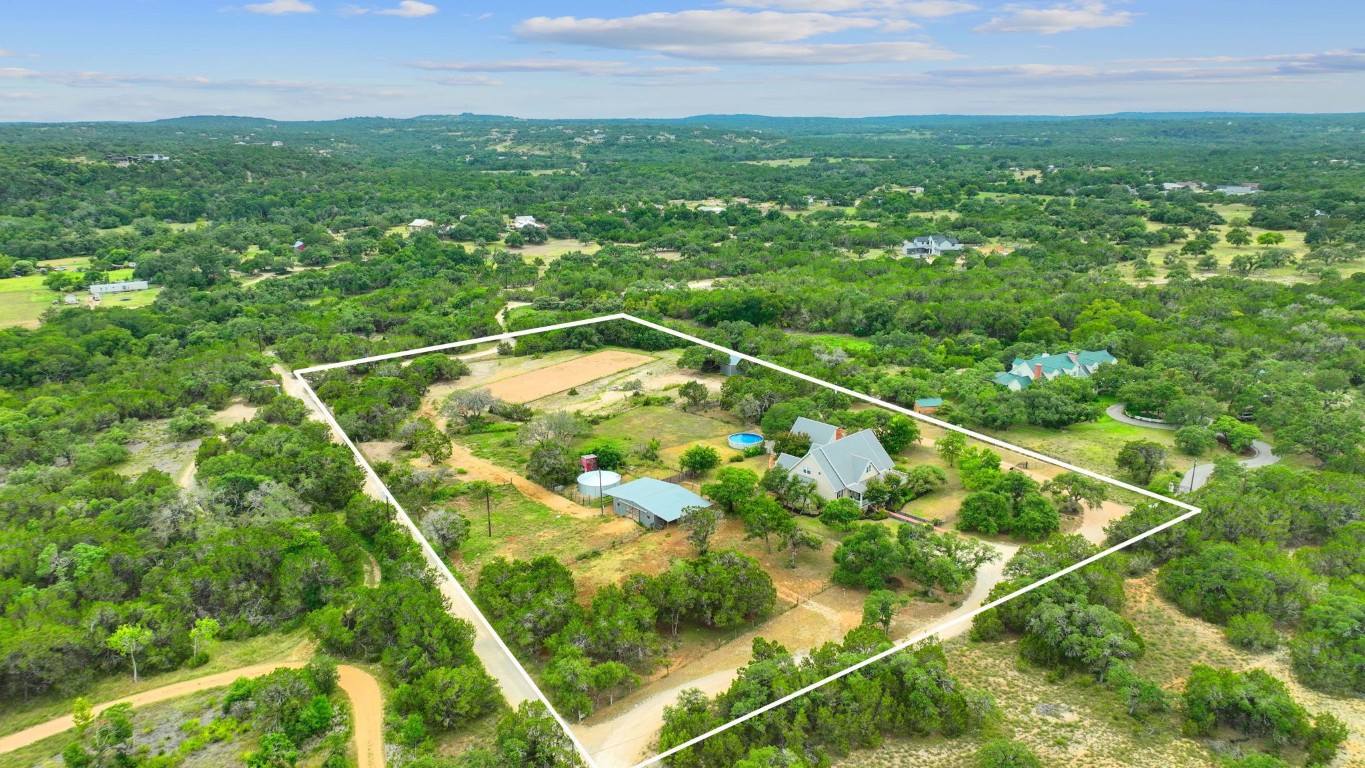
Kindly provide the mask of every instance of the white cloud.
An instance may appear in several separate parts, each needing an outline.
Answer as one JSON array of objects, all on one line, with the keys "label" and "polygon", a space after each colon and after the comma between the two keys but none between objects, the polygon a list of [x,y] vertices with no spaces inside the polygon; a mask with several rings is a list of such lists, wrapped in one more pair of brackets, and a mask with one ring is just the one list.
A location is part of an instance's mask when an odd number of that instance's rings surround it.
[{"label": "white cloud", "polygon": [[415,18],[427,16],[437,13],[439,9],[434,5],[418,0],[402,0],[397,7],[375,11],[379,15],[388,15],[409,18]]},{"label": "white cloud", "polygon": [[954,59],[960,56],[930,43],[906,41],[847,44],[777,44],[763,43],[741,44],[704,48],[670,51],[671,55],[721,62],[745,64],[829,66],[851,64],[890,62],[907,62]]},{"label": "white cloud", "polygon": [[426,61],[413,62],[411,66],[424,70],[441,71],[514,73],[519,72],[563,72],[598,77],[646,77],[668,75],[686,75],[707,74],[719,71],[718,67],[706,66],[638,66],[626,62],[580,59],[516,59],[510,60],[442,62]]},{"label": "white cloud", "polygon": [[955,88],[1054,88],[1065,85],[1136,83],[1197,83],[1212,84],[1281,82],[1345,74],[1365,74],[1365,49],[1237,57],[1169,58],[1078,65],[1022,64],[942,69],[919,73],[899,73],[852,75],[828,75],[825,79],[901,88],[916,86]]},{"label": "white cloud", "polygon": [[535,17],[518,24],[514,30],[520,40],[553,42],[622,50],[646,50],[672,57],[707,61],[758,64],[811,64],[830,65],[873,62],[901,62],[950,59],[957,56],[929,42],[909,41],[860,43],[804,43],[809,38],[833,33],[882,28],[886,23],[878,19],[817,13],[750,12],[722,9],[647,14],[617,18]]},{"label": "white cloud", "polygon": [[1096,29],[1131,25],[1136,17],[1135,13],[1110,9],[1100,0],[1082,0],[1072,3],[1066,3],[1044,8],[1018,4],[1005,5],[1006,15],[994,17],[990,21],[975,28],[975,32],[996,33],[1034,33],[1047,35],[1079,30]]},{"label": "white cloud", "polygon": [[429,82],[445,85],[456,86],[500,86],[504,82],[500,80],[486,75],[472,74],[462,74],[460,75],[447,75],[424,78]]},{"label": "white cloud", "polygon": [[38,71],[20,68],[0,68],[0,79],[17,79],[39,81],[77,88],[107,88],[111,86],[138,86],[162,88],[303,94],[346,100],[357,100],[363,98],[389,98],[407,96],[408,92],[387,88],[358,88],[339,83],[261,78],[237,78],[219,79],[200,76],[141,74],[94,71]]},{"label": "white cloud", "polygon": [[297,13],[311,13],[317,10],[315,6],[304,0],[267,0],[267,2],[248,4],[243,7],[247,12],[274,15]]},{"label": "white cloud", "polygon": [[16,55],[14,51],[10,50],[11,49],[0,48],[0,58],[7,57],[11,57]]},{"label": "white cloud", "polygon": [[832,13],[853,12],[905,15],[923,18],[939,18],[976,10],[979,6],[958,0],[725,0],[724,5],[737,7],[764,8],[785,11],[802,11]]},{"label": "white cloud", "polygon": [[875,28],[880,24],[876,20],[819,13],[746,12],[728,9],[651,13],[620,18],[534,17],[516,25],[515,32],[519,39],[557,42],[619,49],[667,51],[671,48],[735,43],[793,41],[849,30]]}]

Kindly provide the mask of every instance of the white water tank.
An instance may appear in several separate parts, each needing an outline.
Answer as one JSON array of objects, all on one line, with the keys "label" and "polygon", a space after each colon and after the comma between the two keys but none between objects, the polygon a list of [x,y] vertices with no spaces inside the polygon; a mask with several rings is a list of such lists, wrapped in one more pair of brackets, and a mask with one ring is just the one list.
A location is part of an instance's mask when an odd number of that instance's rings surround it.
[{"label": "white water tank", "polygon": [[608,494],[613,489],[621,485],[622,480],[621,475],[613,471],[605,470],[599,471],[595,470],[580,474],[577,479],[579,494],[588,498],[597,498],[604,494]]}]

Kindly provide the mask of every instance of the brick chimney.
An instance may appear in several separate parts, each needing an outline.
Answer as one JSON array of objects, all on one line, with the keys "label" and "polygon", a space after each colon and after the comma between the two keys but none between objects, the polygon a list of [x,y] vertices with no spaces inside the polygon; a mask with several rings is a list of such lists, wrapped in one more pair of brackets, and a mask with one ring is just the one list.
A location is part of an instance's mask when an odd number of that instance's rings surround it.
[{"label": "brick chimney", "polygon": [[1076,352],[1072,351],[1067,353],[1067,355],[1071,362],[1073,363],[1077,362],[1078,356]]},{"label": "brick chimney", "polygon": [[776,459],[776,454],[770,453],[768,455],[768,469],[774,468]]},{"label": "brick chimney", "polygon": [[1041,363],[1035,363],[1033,370],[1032,378],[1036,380],[1042,377],[1042,371],[1043,367]]},{"label": "brick chimney", "polygon": [[839,440],[845,437],[845,431],[843,427],[836,427],[834,437],[835,441]]}]

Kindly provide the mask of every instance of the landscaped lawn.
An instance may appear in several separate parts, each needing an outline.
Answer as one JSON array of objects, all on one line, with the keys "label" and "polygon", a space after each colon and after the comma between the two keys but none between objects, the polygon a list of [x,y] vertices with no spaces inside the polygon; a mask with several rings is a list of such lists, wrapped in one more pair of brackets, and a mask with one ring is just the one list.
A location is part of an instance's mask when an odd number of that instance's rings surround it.
[{"label": "landscaped lawn", "polygon": [[[1099,472],[1114,475],[1119,472],[1113,460],[1126,443],[1141,440],[1157,443],[1166,449],[1173,469],[1186,472],[1195,459],[1180,453],[1174,447],[1174,431],[1155,429],[1125,424],[1102,415],[1098,421],[1081,423],[1059,430],[1027,425],[1020,425],[1003,432],[982,430],[994,436],[1055,458]],[[1200,463],[1209,463],[1218,455],[1232,455],[1221,446],[1198,458]]]}]

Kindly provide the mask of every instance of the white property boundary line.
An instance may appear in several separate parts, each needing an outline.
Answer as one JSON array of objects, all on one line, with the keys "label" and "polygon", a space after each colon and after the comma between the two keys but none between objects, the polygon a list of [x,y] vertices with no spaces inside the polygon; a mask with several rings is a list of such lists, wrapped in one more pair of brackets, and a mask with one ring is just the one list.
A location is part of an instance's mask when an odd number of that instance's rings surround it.
[{"label": "white property boundary line", "polygon": [[885,401],[625,313],[619,313],[490,336],[299,369],[292,372],[329,424],[338,432],[371,479],[375,481],[424,550],[468,602],[481,623],[516,666],[557,722],[561,725],[589,767],[595,768],[595,761],[509,649],[396,500],[314,391],[304,375],[313,373],[429,353],[617,320],[624,320],[699,345],[704,346],[848,396],[1024,456],[1080,474],[1187,511],[1183,514],[960,616],[920,632],[906,640],[639,763],[632,768],[653,765],[674,754],[920,642],[1002,604],[1060,578],[1199,514],[1200,508],[1060,460]]}]

